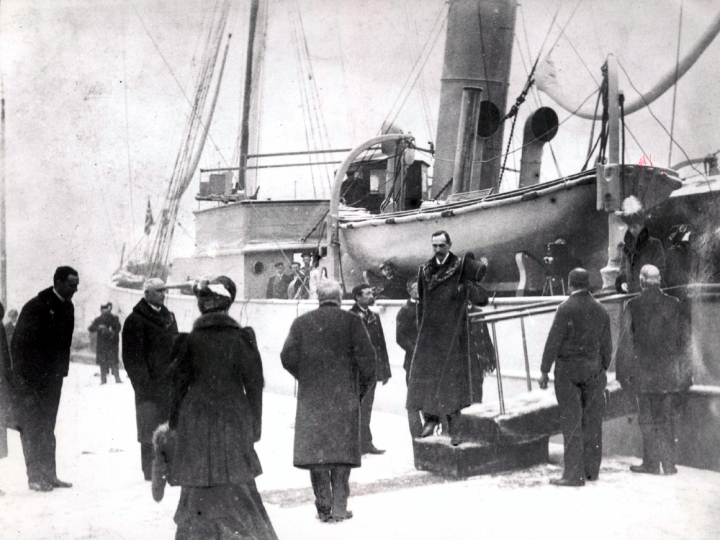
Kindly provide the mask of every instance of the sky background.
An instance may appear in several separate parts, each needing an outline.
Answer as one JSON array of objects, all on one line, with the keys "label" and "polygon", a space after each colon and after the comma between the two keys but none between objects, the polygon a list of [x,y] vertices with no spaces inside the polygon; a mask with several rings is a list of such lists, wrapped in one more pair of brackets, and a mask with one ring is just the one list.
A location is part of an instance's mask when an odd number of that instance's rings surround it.
[{"label": "sky background", "polygon": [[[6,136],[8,307],[18,307],[50,283],[55,266],[70,263],[80,271],[81,288],[75,299],[79,310],[92,317],[106,299],[105,284],[118,265],[124,243],[128,251],[141,240],[148,198],[157,218],[179,148],[203,52],[203,39],[217,12],[216,0],[134,0],[0,0],[0,64],[7,110]],[[331,148],[350,148],[377,134],[390,113],[423,45],[434,43],[417,83],[394,122],[415,135],[420,147],[435,139],[445,35],[435,31],[447,8],[443,0],[270,0],[267,49],[262,85],[260,152],[294,151],[307,149],[299,83],[295,45],[300,13],[323,116]],[[518,10],[508,104],[521,92],[527,75],[525,68],[544,46],[543,58],[550,50],[565,92],[581,100],[595,89],[606,54],[615,53],[640,91],[647,91],[676,61],[680,0],[632,1],[524,0]],[[674,137],[691,158],[720,150],[720,91],[720,44],[716,40],[678,85]],[[240,118],[249,0],[233,0],[226,33],[233,33],[223,84],[200,167],[231,166]],[[546,151],[543,180],[577,172],[584,162],[591,123],[571,117],[544,94],[531,93],[520,112],[513,148],[520,146],[524,119],[540,104],[554,106],[562,123],[553,145],[560,173]],[[261,199],[326,196],[327,177],[315,177],[315,191],[307,169],[272,169],[259,177]],[[626,161],[637,162],[645,151],[659,166],[668,166],[669,137],[646,108],[626,119],[640,146],[628,136]],[[720,0],[684,0],[680,56],[691,47],[720,9]],[[192,254],[198,176],[183,198],[172,256]],[[673,97],[670,90],[650,107],[654,114],[670,130]],[[638,96],[622,73],[620,83],[629,101]],[[686,156],[675,146],[672,161],[682,161]],[[514,188],[516,176],[508,175],[503,188]],[[519,152],[508,159],[510,168],[519,165]],[[557,11],[557,25],[550,26]]]}]

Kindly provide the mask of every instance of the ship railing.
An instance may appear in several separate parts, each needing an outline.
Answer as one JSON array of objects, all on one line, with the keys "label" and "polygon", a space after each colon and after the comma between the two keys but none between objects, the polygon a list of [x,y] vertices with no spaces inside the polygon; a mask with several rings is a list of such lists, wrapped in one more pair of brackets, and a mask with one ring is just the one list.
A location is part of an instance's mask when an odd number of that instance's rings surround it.
[{"label": "ship railing", "polygon": [[[515,320],[519,321],[522,340],[526,384],[528,392],[532,392],[532,379],[530,367],[525,319],[554,312],[558,310],[559,305],[566,300],[568,296],[553,296],[545,300],[523,305],[489,311],[481,311],[470,313],[468,317],[470,322],[478,324],[482,323],[489,324],[494,348],[498,394],[500,414],[506,414],[500,351],[496,327],[497,323]],[[597,294],[596,299],[602,303],[620,303],[632,298],[635,294]]]}]

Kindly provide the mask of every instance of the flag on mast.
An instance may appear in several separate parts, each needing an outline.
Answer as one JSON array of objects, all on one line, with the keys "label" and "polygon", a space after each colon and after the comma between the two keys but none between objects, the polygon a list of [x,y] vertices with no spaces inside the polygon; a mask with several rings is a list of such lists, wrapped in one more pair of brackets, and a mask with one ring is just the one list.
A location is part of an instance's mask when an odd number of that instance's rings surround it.
[{"label": "flag on mast", "polygon": [[154,220],[152,214],[151,206],[150,201],[148,196],[147,208],[145,220],[144,234],[149,235],[152,227],[154,224]]}]

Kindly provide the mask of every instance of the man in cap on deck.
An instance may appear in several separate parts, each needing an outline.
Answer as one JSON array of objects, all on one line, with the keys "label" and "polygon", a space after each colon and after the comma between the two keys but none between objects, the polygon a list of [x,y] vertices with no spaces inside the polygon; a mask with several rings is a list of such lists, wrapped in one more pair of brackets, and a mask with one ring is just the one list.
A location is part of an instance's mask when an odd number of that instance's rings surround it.
[{"label": "man in cap on deck", "polygon": [[583,486],[586,480],[597,481],[602,455],[602,419],[605,405],[604,392],[607,383],[606,372],[611,362],[612,344],[609,315],[606,310],[589,292],[590,282],[588,270],[577,268],[570,272],[568,279],[570,295],[558,308],[545,345],[541,367],[540,389],[547,389],[550,369],[555,362],[555,391],[560,411],[560,420],[564,443],[564,473],[561,479],[551,479],[551,484],[561,486]]},{"label": "man in cap on deck", "polygon": [[166,286],[160,278],[147,279],[143,286],[144,295],[127,318],[122,332],[123,354],[123,361],[135,393],[136,413],[138,440],[141,445],[141,459],[142,469],[146,480],[151,480],[151,474],[153,454],[152,437],[154,430],[168,418],[167,406],[169,387],[167,372],[171,359],[174,339],[178,333],[178,329],[174,314],[164,306]]},{"label": "man in cap on deck", "polygon": [[639,201],[634,196],[630,196],[623,203],[623,211],[619,213],[620,218],[628,226],[621,249],[621,272],[616,281],[616,292],[635,293],[640,292],[640,282],[639,277],[641,269],[645,264],[650,264],[658,268],[663,279],[666,271],[665,255],[662,243],[659,239],[651,236],[646,225],[646,217]]}]

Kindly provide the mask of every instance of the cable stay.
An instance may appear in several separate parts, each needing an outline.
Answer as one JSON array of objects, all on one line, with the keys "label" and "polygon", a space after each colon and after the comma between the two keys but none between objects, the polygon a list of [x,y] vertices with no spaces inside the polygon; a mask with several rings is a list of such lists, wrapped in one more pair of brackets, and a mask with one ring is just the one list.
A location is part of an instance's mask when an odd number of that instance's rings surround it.
[{"label": "cable stay", "polygon": [[[720,32],[720,13],[718,13],[708,28],[697,41],[690,51],[686,53],[683,60],[668,70],[649,91],[640,94],[638,98],[626,104],[625,114],[629,115],[649,105],[661,96],[671,87],[684,76]],[[576,116],[587,119],[592,119],[594,112],[590,109],[582,109],[572,104],[570,98],[566,96],[558,83],[554,65],[549,55],[539,67],[537,79],[538,88],[549,96],[559,105],[568,111],[573,111]]]},{"label": "cable stay", "polygon": [[145,277],[158,277],[165,278],[167,274],[167,263],[182,196],[191,182],[200,159],[208,132],[218,95],[228,50],[229,42],[226,46],[213,98],[205,122],[202,118],[208,96],[220,49],[229,11],[229,3],[225,2],[220,11],[217,24],[209,29],[196,89],[193,107],[186,123],[184,142],[178,153],[168,189],[153,240],[149,264]]}]

